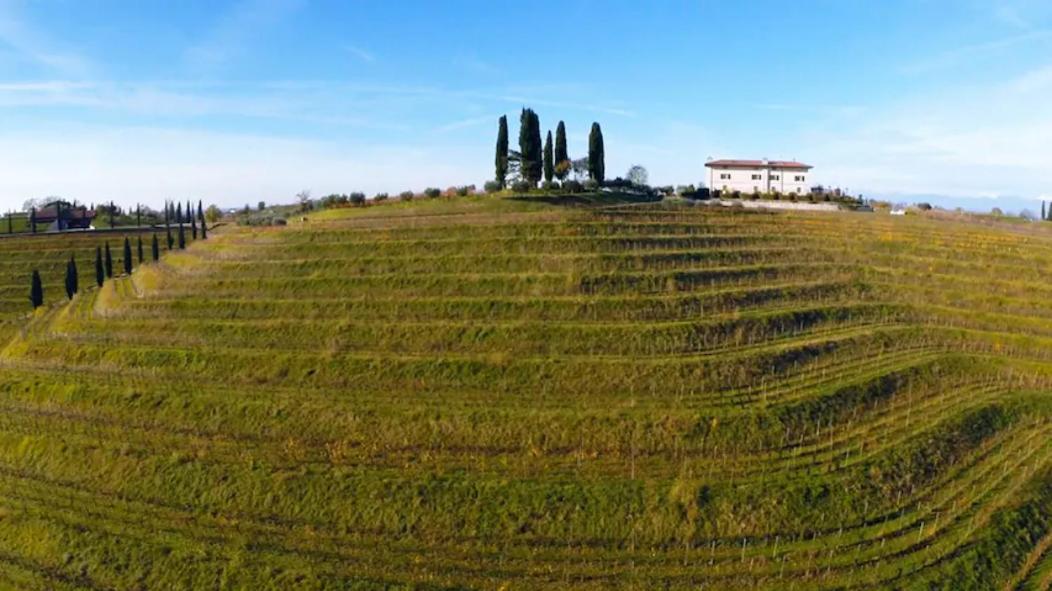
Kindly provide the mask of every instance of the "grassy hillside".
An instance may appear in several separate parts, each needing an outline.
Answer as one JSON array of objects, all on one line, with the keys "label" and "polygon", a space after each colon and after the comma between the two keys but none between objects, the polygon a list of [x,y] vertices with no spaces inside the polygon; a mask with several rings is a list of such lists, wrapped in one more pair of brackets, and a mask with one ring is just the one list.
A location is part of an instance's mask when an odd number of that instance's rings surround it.
[{"label": "grassy hillside", "polygon": [[[140,235],[138,231],[86,233],[75,232],[64,234],[41,232],[35,235],[11,236],[0,234],[0,340],[5,341],[24,323],[31,309],[29,298],[30,281],[33,270],[40,271],[45,294],[45,303],[54,303],[66,300],[63,281],[66,265],[72,255],[78,266],[81,285],[87,287],[94,285],[95,249],[109,243],[115,271],[123,273],[122,258],[123,241],[126,235],[132,240],[133,258],[137,262],[137,239]],[[150,259],[151,232],[142,232],[145,258]],[[163,230],[160,239],[165,249]]]},{"label": "grassy hillside", "polygon": [[[880,589],[1040,589],[1052,583],[1052,421],[1052,236],[1042,227],[1015,228],[862,214],[755,213],[657,204],[565,207],[534,202],[471,198],[327,211],[284,228],[227,228],[192,247],[23,322],[0,355],[0,586],[47,589],[223,588],[228,589]],[[27,239],[0,243],[19,262],[49,252]],[[16,285],[27,267],[11,265],[2,279]]]}]

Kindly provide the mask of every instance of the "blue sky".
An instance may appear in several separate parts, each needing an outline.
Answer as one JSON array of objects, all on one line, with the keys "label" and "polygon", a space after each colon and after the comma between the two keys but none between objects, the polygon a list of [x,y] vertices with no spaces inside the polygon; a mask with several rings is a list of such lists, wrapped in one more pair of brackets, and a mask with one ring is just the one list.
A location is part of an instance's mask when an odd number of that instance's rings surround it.
[{"label": "blue sky", "polygon": [[169,1],[0,0],[0,208],[15,208],[28,198],[56,195],[88,201],[160,203],[165,198],[198,198],[223,205],[290,200],[296,192],[390,191],[482,182],[491,177],[496,118],[508,113],[514,139],[518,110],[525,105],[537,110],[544,130],[566,121],[572,157],[585,155],[587,127],[596,120],[603,126],[610,177],[642,163],[658,185],[700,182],[706,157],[795,158],[815,165],[815,180],[895,201],[925,199],[972,208],[1040,209],[1039,199],[1052,197],[1052,2],[947,0],[688,2],[561,1],[557,2],[365,2],[305,0]]}]

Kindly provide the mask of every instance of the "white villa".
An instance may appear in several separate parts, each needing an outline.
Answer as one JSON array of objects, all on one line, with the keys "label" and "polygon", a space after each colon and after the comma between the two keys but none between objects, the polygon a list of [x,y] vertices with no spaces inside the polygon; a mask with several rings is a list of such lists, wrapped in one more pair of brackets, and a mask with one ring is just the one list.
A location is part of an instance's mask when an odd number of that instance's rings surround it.
[{"label": "white villa", "polygon": [[705,165],[709,171],[708,185],[710,189],[726,192],[738,191],[744,194],[774,192],[785,194],[806,194],[810,192],[808,178],[812,166],[794,161],[720,159],[707,161]]}]

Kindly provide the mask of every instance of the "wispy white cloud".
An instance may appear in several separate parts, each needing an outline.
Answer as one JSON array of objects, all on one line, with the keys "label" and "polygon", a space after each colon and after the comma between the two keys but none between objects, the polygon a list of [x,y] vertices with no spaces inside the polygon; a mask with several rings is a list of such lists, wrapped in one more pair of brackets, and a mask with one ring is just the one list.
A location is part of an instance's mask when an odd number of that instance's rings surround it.
[{"label": "wispy white cloud", "polygon": [[52,38],[42,29],[27,21],[15,2],[0,0],[0,46],[6,46],[12,50],[18,58],[29,62],[50,72],[64,77],[85,78],[91,74],[93,69],[91,62],[82,53],[63,47],[63,44]]},{"label": "wispy white cloud", "polygon": [[1037,44],[1052,40],[1052,30],[1034,30],[984,42],[959,46],[930,57],[921,59],[905,65],[901,68],[901,73],[913,75],[927,73],[937,70],[961,65],[973,60],[987,58],[1022,45]]},{"label": "wispy white cloud", "polygon": [[[448,186],[484,179],[490,173],[488,161],[477,160],[474,154],[456,146],[426,147],[410,144],[361,144],[352,142],[281,138],[259,134],[243,134],[148,127],[101,127],[85,126],[50,132],[42,130],[0,136],[0,209],[19,206],[26,198],[55,194],[85,202],[107,200],[129,205],[139,202],[158,204],[166,197],[192,197],[230,207],[259,200],[287,202],[303,187],[311,187],[316,195],[361,190],[370,193],[381,191],[394,192],[431,186]],[[63,162],[63,174],[55,175],[51,162]],[[403,165],[408,159],[415,163],[411,168]]]},{"label": "wispy white cloud", "polygon": [[362,48],[355,46],[347,45],[343,48],[353,56],[363,62],[372,63],[376,61],[376,58],[374,54]]},{"label": "wispy white cloud", "polygon": [[246,54],[251,44],[274,27],[280,24],[303,5],[304,0],[242,0],[220,17],[212,29],[197,43],[186,49],[185,56],[188,63],[194,68],[210,70],[223,66],[236,58]]},{"label": "wispy white cloud", "polygon": [[1009,195],[1031,197],[1047,191],[1048,162],[1052,161],[1052,105],[1046,99],[1052,91],[1052,64],[986,87],[968,88],[947,88],[935,94],[907,99],[850,121],[840,120],[805,138],[812,157],[820,167],[815,171],[822,179],[870,191],[924,193],[951,195]]},{"label": "wispy white cloud", "polygon": [[502,73],[502,69],[497,66],[474,55],[459,55],[453,59],[453,65],[474,74],[489,75],[493,75]]},{"label": "wispy white cloud", "polygon": [[444,133],[467,128],[479,126],[485,124],[492,124],[496,121],[496,117],[489,115],[484,116],[468,118],[455,121],[436,127],[434,131],[440,133]]}]

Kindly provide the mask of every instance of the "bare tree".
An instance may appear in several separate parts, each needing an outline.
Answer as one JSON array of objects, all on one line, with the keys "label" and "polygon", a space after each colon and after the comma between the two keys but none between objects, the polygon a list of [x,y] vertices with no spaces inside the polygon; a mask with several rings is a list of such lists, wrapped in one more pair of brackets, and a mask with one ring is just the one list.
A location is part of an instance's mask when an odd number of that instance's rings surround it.
[{"label": "bare tree", "polygon": [[296,194],[296,198],[300,206],[301,212],[308,212],[311,208],[311,192],[309,189],[305,189]]},{"label": "bare tree", "polygon": [[581,177],[587,178],[588,174],[588,158],[581,158],[579,159],[572,160],[571,165],[575,180],[579,180]]},{"label": "bare tree", "polygon": [[632,165],[626,173],[626,179],[630,181],[633,185],[640,186],[646,186],[648,183],[648,173],[645,167],[638,165]]}]

